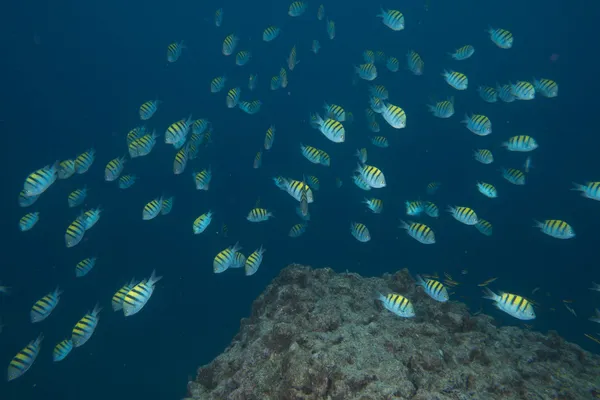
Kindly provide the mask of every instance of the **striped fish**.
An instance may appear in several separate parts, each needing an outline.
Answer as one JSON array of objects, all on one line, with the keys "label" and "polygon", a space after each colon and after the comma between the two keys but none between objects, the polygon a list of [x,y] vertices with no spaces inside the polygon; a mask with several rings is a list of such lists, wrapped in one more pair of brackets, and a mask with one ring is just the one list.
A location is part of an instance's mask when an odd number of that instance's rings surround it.
[{"label": "striped fish", "polygon": [[132,158],[145,156],[149,154],[155,145],[158,135],[153,130],[152,134],[147,134],[135,140],[128,145],[128,149],[130,157]]},{"label": "striped fish", "polygon": [[492,133],[492,124],[488,117],[484,115],[479,115],[475,114],[470,116],[466,115],[464,120],[462,121],[471,132],[479,136],[486,136]]},{"label": "striped fish", "polygon": [[87,258],[79,262],[76,266],[75,271],[76,277],[82,277],[88,274],[94,267],[96,263],[97,259],[96,257],[91,257],[93,258]]},{"label": "striped fish", "polygon": [[22,231],[27,231],[31,229],[36,225],[39,220],[39,212],[31,212],[33,213],[28,213],[21,218],[19,222],[19,229]]},{"label": "striped fish", "polygon": [[70,193],[68,197],[68,205],[71,209],[72,208],[76,207],[82,204],[87,196],[87,192],[88,192],[87,186],[82,189],[77,189]]},{"label": "striped fish", "polygon": [[146,204],[143,209],[143,220],[150,220],[158,216],[162,209],[163,202],[163,198],[162,196],[160,197],[155,199]]},{"label": "striped fish", "polygon": [[445,71],[442,74],[448,84],[452,87],[458,90],[466,90],[468,86],[468,79],[466,75],[462,73],[450,70],[450,71],[443,70]]},{"label": "striped fish", "polygon": [[76,323],[72,331],[72,335],[71,339],[73,343],[74,347],[79,347],[86,343],[90,339],[94,332],[96,328],[99,321],[98,313],[103,309],[97,303],[91,313],[90,311]]},{"label": "striped fish", "polygon": [[435,117],[442,118],[448,118],[454,115],[455,111],[454,104],[454,97],[452,96],[446,100],[440,101],[432,105],[427,105],[429,110]]},{"label": "striped fish", "polygon": [[121,176],[119,179],[118,185],[120,189],[127,189],[131,187],[136,181],[138,179],[136,175],[124,175],[126,176]]},{"label": "striped fish", "polygon": [[239,102],[241,94],[241,89],[238,87],[229,90],[227,94],[226,100],[226,104],[228,108],[233,108],[237,106]]},{"label": "striped fish", "polygon": [[204,214],[203,214],[196,219],[193,224],[193,230],[194,234],[200,234],[204,232],[210,224],[212,221],[213,212],[211,211],[210,211]]},{"label": "striped fish", "polygon": [[188,134],[191,127],[192,121],[192,117],[191,115],[186,119],[182,119],[171,124],[167,129],[165,133],[165,144],[175,144],[186,138]]},{"label": "striped fish", "polygon": [[18,352],[10,362],[7,373],[7,380],[11,381],[23,375],[32,366],[38,355],[41,347],[41,343],[43,339],[43,334],[40,334],[36,340],[32,341],[24,348]]},{"label": "striped fish", "polygon": [[76,157],[75,162],[75,172],[78,174],[83,174],[89,170],[95,159],[95,149],[92,148],[81,154]]},{"label": "striped fish", "polygon": [[161,211],[160,210],[161,215],[168,215],[171,211],[173,207],[175,198],[176,197],[172,196],[171,197],[164,199],[162,204]]},{"label": "striped fish", "polygon": [[573,229],[567,222],[560,220],[546,220],[542,222],[534,221],[534,227],[538,228],[544,233],[552,237],[559,239],[570,239],[576,237],[575,233]]},{"label": "striped fish", "polygon": [[36,202],[40,195],[36,195],[28,196],[25,194],[25,190],[24,189],[20,191],[18,198],[18,203],[20,207],[28,207],[32,205]]},{"label": "striped fish", "polygon": [[79,217],[79,219],[83,222],[86,231],[92,228],[99,220],[102,210],[100,207],[94,209],[90,209],[84,212],[83,211]]},{"label": "striped fish", "polygon": [[410,50],[407,54],[407,65],[409,70],[415,75],[419,76],[423,74],[424,64],[424,63],[419,54],[412,50]]},{"label": "striped fish", "polygon": [[555,81],[548,79],[543,78],[538,80],[534,78],[533,84],[537,92],[543,96],[548,98],[552,98],[558,96],[558,85]]},{"label": "striped fish", "polygon": [[477,215],[471,208],[467,207],[458,206],[456,207],[452,206],[448,206],[447,211],[452,214],[455,219],[460,222],[467,225],[476,225],[478,221]]},{"label": "striped fish", "polygon": [[518,295],[501,292],[499,296],[485,286],[484,289],[484,294],[483,298],[493,300],[497,308],[514,317],[520,320],[532,320],[536,318],[533,306],[530,301]]},{"label": "striped fish", "polygon": [[330,104],[325,103],[323,107],[325,110],[325,114],[326,118],[331,119],[333,119],[339,122],[344,122],[346,119],[346,112],[341,106],[334,104],[328,105]]},{"label": "striped fish", "polygon": [[496,29],[489,27],[487,31],[490,35],[490,38],[494,44],[503,49],[510,49],[513,45],[514,39],[512,33],[506,30],[502,29]]},{"label": "striped fish", "polygon": [[521,171],[517,169],[511,168],[502,168],[501,170],[503,178],[507,180],[509,182],[515,185],[525,185],[526,181],[525,174]]},{"label": "striped fish", "polygon": [[194,179],[196,189],[199,190],[209,190],[210,183],[212,176],[211,168],[209,165],[209,169],[205,169],[198,173],[194,172],[192,175]]},{"label": "striped fish", "polygon": [[474,150],[473,155],[476,161],[477,161],[484,164],[490,164],[495,160],[491,151],[487,149],[476,149],[478,150]]},{"label": "striped fish", "polygon": [[302,15],[306,10],[308,6],[306,2],[300,1],[295,1],[290,4],[288,11],[288,15],[293,17],[297,17]]},{"label": "striped fish", "polygon": [[486,86],[479,86],[477,90],[477,91],[480,96],[484,101],[489,103],[493,103],[497,102],[498,98],[498,92],[495,88]]},{"label": "striped fish", "polygon": [[523,152],[527,152],[532,151],[538,148],[538,144],[535,139],[530,136],[526,135],[520,135],[514,136],[509,138],[508,141],[502,143],[502,146],[508,148],[506,149],[510,151]]},{"label": "striped fish", "polygon": [[139,109],[139,115],[141,120],[148,120],[154,115],[158,108],[161,102],[161,101],[157,99],[155,100],[148,101],[142,104]]},{"label": "striped fish", "polygon": [[473,46],[471,45],[466,45],[457,49],[452,53],[448,53],[453,59],[458,60],[465,60],[469,58],[474,54],[475,50]]},{"label": "striped fish", "polygon": [[227,80],[226,76],[220,76],[213,78],[210,85],[211,93],[217,93],[221,91],[225,86],[226,80]]},{"label": "striped fish", "polygon": [[269,42],[273,40],[279,36],[280,32],[280,28],[279,28],[275,26],[268,26],[263,32],[263,41],[268,42]]},{"label": "striped fish", "polygon": [[266,250],[262,246],[249,255],[244,264],[245,275],[248,276],[255,274],[260,266],[263,260],[263,255]]},{"label": "striped fish", "polygon": [[54,291],[46,295],[37,301],[32,307],[30,314],[30,319],[32,323],[40,322],[49,317],[52,312],[58,304],[60,296],[63,292],[57,287]]},{"label": "striped fish", "polygon": [[56,180],[58,176],[58,162],[55,162],[52,166],[48,165],[29,174],[25,180],[23,189],[26,196],[35,196],[40,195],[48,189]]},{"label": "striped fish", "polygon": [[59,362],[65,359],[66,358],[73,348],[73,343],[71,339],[66,339],[56,345],[53,351],[52,357],[54,362]]},{"label": "striped fish", "polygon": [[335,143],[341,143],[345,141],[345,129],[341,123],[337,120],[328,118],[329,119],[323,120],[318,114],[314,114],[310,116],[314,119],[315,123],[319,128],[320,131],[326,138]]},{"label": "striped fish", "polygon": [[129,316],[133,315],[140,311],[146,304],[150,298],[154,290],[155,283],[162,279],[162,276],[156,276],[155,271],[153,271],[150,277],[146,280],[144,280],[133,287],[125,296],[122,304],[124,315]]},{"label": "striped fish", "polygon": [[357,73],[360,78],[368,81],[372,81],[377,78],[378,75],[376,66],[374,64],[370,63],[365,63],[367,64],[362,64],[358,66],[355,66],[355,72]]},{"label": "striped fish", "polygon": [[391,29],[395,31],[399,31],[404,29],[405,24],[403,15],[400,11],[396,10],[384,10],[382,7],[380,14],[377,15],[377,17],[381,17],[384,25]]},{"label": "striped fish", "polygon": [[535,98],[535,89],[534,85],[529,82],[525,81],[519,81],[515,84],[510,84],[510,88],[511,92],[515,99],[520,100],[531,100]]},{"label": "striped fish", "polygon": [[189,147],[190,143],[190,142],[186,145],[177,152],[174,159],[173,168],[173,172],[177,175],[183,173],[187,165],[189,158]]},{"label": "striped fish", "polygon": [[359,241],[364,243],[370,241],[371,239],[370,233],[368,229],[364,224],[355,222],[351,222],[350,229],[351,234]]},{"label": "striped fish", "polygon": [[253,208],[249,213],[247,217],[247,220],[251,222],[261,222],[266,221],[271,217],[274,215],[271,212],[266,209],[262,208]]},{"label": "striped fish", "polygon": [[288,236],[292,238],[296,238],[300,236],[305,232],[308,225],[305,223],[300,223],[295,225],[289,230]]},{"label": "striped fish", "polygon": [[478,182],[477,185],[476,185],[480,193],[489,198],[497,198],[497,191],[495,187],[491,184],[482,182]]},{"label": "striped fish", "polygon": [[130,282],[121,287],[113,296],[111,302],[112,307],[113,311],[118,311],[122,310],[123,306],[123,302],[127,293],[138,283],[134,277]]},{"label": "striped fish", "polygon": [[395,105],[388,103],[384,103],[384,109],[382,115],[385,121],[391,126],[396,129],[406,128],[406,115],[403,109]]},{"label": "striped fish", "polygon": [[481,233],[486,236],[491,236],[493,232],[493,228],[492,224],[488,221],[481,218],[478,218],[478,222],[475,226],[477,230]]},{"label": "striped fish", "polygon": [[372,166],[366,164],[362,165],[359,164],[356,170],[361,176],[364,181],[372,188],[382,188],[386,186],[386,182],[385,177],[383,173],[379,168]]},{"label": "striped fish", "polygon": [[119,157],[112,160],[107,163],[105,170],[105,181],[111,182],[119,178],[123,170],[126,160],[124,155],[123,157]]},{"label": "striped fish", "polygon": [[600,201],[600,182],[586,182],[585,184],[581,184],[573,183],[574,188],[570,190],[580,191],[582,196],[590,199]]},{"label": "striped fish", "polygon": [[67,179],[72,176],[75,172],[75,160],[69,159],[60,162],[58,168],[58,179]]},{"label": "striped fish", "polygon": [[79,243],[83,239],[86,228],[85,223],[78,218],[69,225],[66,231],[65,235],[65,239],[66,247],[69,248],[73,247]]},{"label": "striped fish", "polygon": [[406,230],[408,235],[423,244],[433,244],[436,242],[435,238],[435,234],[431,228],[424,224],[408,221],[409,222],[401,221],[401,225],[400,227]]},{"label": "striped fish", "polygon": [[265,134],[264,147],[266,150],[270,150],[272,148],[274,140],[275,133],[276,131],[275,126],[271,125]]},{"label": "striped fish", "polygon": [[424,288],[425,293],[433,299],[440,302],[445,302],[449,300],[449,296],[447,290],[442,283],[433,279],[428,279],[424,280],[420,275],[416,275],[416,283]]},{"label": "striped fish", "polygon": [[242,249],[237,242],[234,246],[231,246],[220,252],[216,255],[213,261],[213,273],[221,273],[228,269],[234,261],[235,255],[238,251]]},{"label": "striped fish", "polygon": [[405,318],[410,318],[415,316],[414,308],[411,302],[405,297],[399,294],[391,293],[385,296],[378,292],[378,298],[382,303],[385,308],[398,316]]},{"label": "striped fish", "polygon": [[179,42],[180,43],[175,42],[170,44],[167,49],[167,61],[170,63],[176,62],[179,58],[181,55],[184,48],[186,48],[183,41]]}]

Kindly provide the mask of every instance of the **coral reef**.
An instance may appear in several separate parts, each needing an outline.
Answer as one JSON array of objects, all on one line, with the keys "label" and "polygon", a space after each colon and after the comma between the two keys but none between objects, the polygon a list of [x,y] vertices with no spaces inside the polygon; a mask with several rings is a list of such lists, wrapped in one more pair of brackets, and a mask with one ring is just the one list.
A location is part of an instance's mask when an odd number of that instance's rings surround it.
[{"label": "coral reef", "polygon": [[[438,303],[427,296],[406,270],[378,278],[366,278],[350,273],[338,274],[330,269],[315,269],[299,265],[291,265],[283,270],[254,303],[251,317],[242,320],[240,330],[226,350],[208,365],[199,368],[196,378],[188,383],[187,399],[226,400],[365,400],[536,399],[592,399],[600,383],[600,358],[564,340],[555,333],[545,335],[516,327],[497,327],[491,317],[484,315],[472,316],[464,304],[456,302]],[[415,306],[416,318],[401,318],[384,309],[374,293],[398,292],[409,298]]]}]

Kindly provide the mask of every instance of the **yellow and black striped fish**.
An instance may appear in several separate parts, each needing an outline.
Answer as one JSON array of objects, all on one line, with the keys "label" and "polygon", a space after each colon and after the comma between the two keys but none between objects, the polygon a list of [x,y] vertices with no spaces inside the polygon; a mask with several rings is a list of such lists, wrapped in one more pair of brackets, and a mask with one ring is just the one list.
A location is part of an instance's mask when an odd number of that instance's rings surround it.
[{"label": "yellow and black striped fish", "polygon": [[90,339],[94,332],[98,323],[99,319],[98,314],[102,309],[97,303],[92,311],[93,312],[89,312],[82,318],[76,323],[72,331],[72,337],[71,339],[75,347],[79,347],[86,343]]},{"label": "yellow and black striped fish", "polygon": [[11,361],[8,368],[7,380],[11,381],[23,375],[32,365],[38,356],[43,338],[43,334],[40,334],[36,340],[31,342],[24,348],[17,353]]},{"label": "yellow and black striped fish", "polygon": [[66,231],[65,236],[65,240],[67,248],[73,247],[79,243],[83,239],[86,228],[85,223],[78,218],[69,225]]},{"label": "yellow and black striped fish", "polygon": [[130,316],[140,311],[146,304],[150,298],[153,292],[155,283],[162,279],[162,276],[157,276],[154,270],[149,278],[144,280],[133,287],[124,297],[122,305],[123,311],[125,316]]}]

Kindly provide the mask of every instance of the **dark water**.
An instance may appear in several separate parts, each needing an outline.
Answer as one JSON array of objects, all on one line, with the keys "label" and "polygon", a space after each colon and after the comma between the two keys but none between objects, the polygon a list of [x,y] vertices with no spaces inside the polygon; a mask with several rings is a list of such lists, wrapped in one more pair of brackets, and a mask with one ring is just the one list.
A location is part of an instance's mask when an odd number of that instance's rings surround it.
[{"label": "dark water", "polygon": [[[0,199],[2,242],[1,283],[15,288],[12,296],[0,296],[0,315],[6,326],[0,337],[0,366],[7,365],[15,353],[43,331],[45,339],[39,359],[26,375],[11,383],[0,382],[0,399],[172,399],[184,396],[187,377],[222,351],[237,331],[240,318],[249,315],[251,303],[285,264],[296,262],[375,276],[407,267],[413,272],[449,272],[462,283],[456,293],[476,311],[481,307],[508,325],[518,323],[482,300],[476,284],[492,276],[501,277],[492,287],[528,295],[537,286],[538,316],[533,329],[552,330],[596,353],[600,347],[582,336],[600,330],[586,319],[600,303],[597,293],[588,291],[591,280],[599,281],[596,246],[600,205],[568,190],[572,181],[599,180],[596,99],[598,91],[596,30],[597,9],[568,2],[516,1],[492,2],[431,0],[428,13],[420,0],[387,6],[400,9],[408,18],[405,32],[392,32],[381,25],[376,4],[332,1],[325,3],[327,13],[336,23],[337,37],[331,42],[314,17],[318,3],[311,3],[305,17],[290,19],[285,2],[74,2],[27,2],[0,6],[3,87],[0,93],[3,187]],[[389,133],[390,151],[376,151],[369,144],[370,158],[385,172],[389,187],[377,194],[387,206],[383,215],[371,215],[360,202],[365,194],[354,187],[349,178],[355,166],[354,149],[367,145],[363,111],[367,102],[365,81],[352,86],[352,65],[360,63],[363,49],[383,50],[402,61],[408,49],[416,49],[425,61],[425,75],[417,78],[406,71],[380,74],[393,99],[409,116],[406,130]],[[139,123],[137,107],[157,95],[164,103],[148,125],[162,133],[168,124],[190,114],[212,120],[215,140],[181,176],[172,175],[173,150],[159,141],[151,155],[128,163],[125,170],[141,178],[128,192],[103,182],[103,168],[109,160],[126,152],[124,134]],[[489,239],[445,216],[432,223],[439,243],[426,249],[396,229],[406,200],[424,196],[424,186],[433,179],[444,183],[434,201],[443,209],[448,204],[469,204],[494,224],[494,235]],[[94,146],[98,158],[89,172],[55,184],[31,209],[41,212],[41,221],[31,232],[19,233],[16,224],[24,212],[15,201],[27,173],[57,159],[70,158]],[[298,179],[304,173],[318,175],[321,184],[308,232],[299,240],[290,240],[286,233],[296,221],[293,199],[275,188],[270,178],[280,174]],[[525,79],[548,77],[560,83],[560,97],[508,104],[484,104],[472,87]],[[144,311],[128,319],[110,309],[111,294],[133,277],[146,278],[154,268],[164,277]],[[344,146],[334,146],[306,125],[309,112],[319,111],[324,101],[340,103],[357,116]],[[67,194],[86,183],[91,190],[86,205],[103,207],[102,219],[86,236],[85,242],[70,250],[64,247],[64,229],[79,213],[66,207]],[[520,167],[526,157],[498,150],[499,138],[521,133],[531,133],[540,143],[526,187],[512,186],[498,178],[499,166]],[[260,271],[248,279],[240,269],[214,276],[211,265],[214,254],[238,240],[248,254],[262,244],[268,249]],[[51,362],[52,346],[70,335],[73,324],[98,302],[105,307],[93,338],[58,365]],[[223,73],[248,96],[264,101],[262,112],[253,116],[224,108],[224,96],[209,93],[209,80]],[[65,293],[50,319],[34,326],[28,321],[31,304],[59,284]],[[531,228],[533,218],[570,220],[578,235],[575,240],[557,241]],[[220,54],[222,38],[235,31],[241,37],[240,48],[253,51],[251,63],[241,69]],[[471,135],[458,121],[465,112],[484,113],[494,121],[493,141]],[[291,45],[297,45],[300,64],[290,75],[288,89],[271,93],[267,81],[283,66]],[[149,222],[140,220],[142,205],[162,194],[177,196],[172,214]],[[429,97],[441,97],[457,96],[457,114],[451,122],[430,117],[425,106]],[[325,148],[333,159],[331,169],[307,164],[298,151],[299,142]],[[470,76],[471,90],[457,95],[437,75],[451,66]],[[515,35],[515,47],[506,53],[493,46],[484,31],[488,25],[510,29]],[[275,144],[258,171],[250,167],[270,124],[277,126]],[[266,224],[250,225],[244,217],[258,199],[277,216]],[[194,191],[190,172],[212,165],[214,179],[209,192]],[[493,142],[497,161],[490,169],[472,162],[471,150]],[[209,234],[191,235],[191,221],[211,208],[216,214]],[[360,245],[348,233],[350,220],[366,223],[374,240]],[[476,180],[496,182],[502,196],[492,202],[474,192]],[[476,48],[475,57],[464,63],[451,62],[445,53],[468,43]],[[97,255],[98,264],[88,276],[76,280],[73,269],[78,260]],[[166,66],[167,44],[181,40],[188,46],[178,63]],[[271,24],[282,26],[282,36],[269,45],[261,41],[262,29]],[[245,90],[249,73],[259,73],[259,88],[251,95]],[[217,29],[211,21],[216,8],[225,8],[224,25]],[[308,51],[312,39],[320,39],[323,48],[317,57]],[[571,298],[580,318],[573,317],[560,302]],[[229,239],[214,234],[224,222],[229,226]],[[344,187],[335,190],[335,177],[344,179]]]}]

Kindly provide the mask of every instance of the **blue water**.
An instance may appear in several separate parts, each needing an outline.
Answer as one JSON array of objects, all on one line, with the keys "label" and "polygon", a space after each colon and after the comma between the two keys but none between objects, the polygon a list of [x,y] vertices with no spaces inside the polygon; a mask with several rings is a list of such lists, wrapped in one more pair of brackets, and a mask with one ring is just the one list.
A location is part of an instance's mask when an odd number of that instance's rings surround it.
[{"label": "blue water", "polygon": [[[46,338],[39,359],[26,375],[11,383],[0,381],[0,399],[168,399],[184,397],[187,378],[222,351],[237,332],[241,318],[249,315],[252,302],[284,265],[294,262],[375,276],[407,267],[413,272],[449,272],[461,283],[456,294],[476,311],[482,306],[504,324],[518,324],[483,300],[475,284],[493,276],[501,277],[492,287],[526,295],[537,286],[540,306],[534,330],[557,329],[562,336],[598,353],[599,347],[582,336],[599,330],[586,320],[600,301],[587,287],[598,277],[596,242],[600,204],[569,191],[572,181],[599,180],[596,106],[594,97],[598,89],[595,36],[598,8],[564,2],[520,1],[485,2],[432,0],[427,13],[421,0],[382,5],[401,9],[408,21],[404,33],[385,29],[377,18],[378,4],[326,1],[326,14],[336,22],[337,37],[331,42],[314,16],[318,3],[311,3],[306,16],[291,20],[285,2],[126,2],[109,0],[101,2],[29,2],[1,6],[0,27],[2,51],[0,105],[3,190],[0,199],[2,242],[1,283],[15,288],[11,296],[0,296],[0,315],[6,327],[0,336],[0,368],[42,330]],[[366,106],[366,83],[352,84],[352,65],[360,63],[363,49],[383,50],[402,61],[409,48],[418,51],[425,61],[425,75],[417,78],[406,71],[381,74],[394,100],[408,115],[407,129],[389,133],[390,151],[368,150],[386,176],[389,187],[377,194],[387,207],[383,215],[371,215],[360,202],[365,194],[354,187],[349,178],[355,166],[354,149],[367,145],[363,110]],[[213,144],[180,176],[172,175],[173,150],[160,140],[150,156],[129,162],[125,169],[141,179],[127,192],[103,181],[103,168],[110,159],[126,154],[125,134],[139,123],[137,107],[156,96],[165,102],[148,125],[162,133],[168,124],[189,114],[210,119],[214,126]],[[438,243],[430,251],[397,229],[405,200],[423,197],[426,183],[436,180],[444,184],[434,200],[439,206],[470,204],[495,225],[491,239],[445,216],[434,223]],[[496,150],[496,163],[488,169],[474,163],[470,153],[483,142],[457,122],[465,112],[484,112],[494,123],[494,144],[510,133],[530,133],[542,144],[534,154],[534,167],[524,188],[501,182],[495,167],[520,167],[525,157]],[[91,147],[97,149],[97,160],[89,172],[57,183],[31,208],[41,212],[41,221],[30,233],[17,232],[17,220],[25,213],[15,201],[26,174],[48,163],[74,156]],[[475,86],[535,77],[552,78],[561,84],[559,98],[507,104],[485,104],[477,97]],[[297,220],[290,197],[274,187],[270,177],[280,175],[298,178],[304,173],[317,174],[321,183],[306,236],[290,240],[286,233]],[[110,296],[132,278],[147,278],[153,269],[164,276],[144,311],[128,319],[110,309]],[[75,249],[64,248],[64,230],[80,211],[67,209],[67,194],[86,183],[90,189],[88,207],[103,206],[102,219]],[[340,103],[357,116],[342,147],[334,146],[306,124],[309,112],[319,111],[324,101]],[[57,342],[69,336],[73,324],[98,301],[105,307],[93,338],[61,363],[52,364],[50,351]],[[262,244],[267,248],[263,265],[255,276],[245,277],[240,269],[214,276],[211,262],[216,253],[238,240],[248,254]],[[251,116],[225,108],[224,96],[209,93],[209,80],[224,73],[230,79],[227,86],[241,85],[244,98],[264,101],[261,113]],[[59,284],[65,293],[50,319],[34,326],[28,321],[31,304]],[[573,223],[577,239],[559,242],[531,228],[533,219],[561,218]],[[251,63],[241,69],[221,55],[222,38],[235,31],[241,37],[240,48],[253,51]],[[149,222],[140,220],[142,205],[162,194],[177,196],[172,214]],[[300,64],[289,74],[290,86],[275,93],[267,89],[270,78],[282,67],[292,45],[297,45]],[[430,117],[425,106],[429,97],[443,98],[457,96],[457,114],[451,123]],[[508,53],[493,47],[484,31],[488,25],[510,29],[515,35],[515,47]],[[330,169],[308,164],[299,153],[299,142],[327,149],[333,160]],[[465,93],[454,93],[437,74],[451,66],[469,75],[472,87]],[[270,124],[277,126],[275,144],[258,171],[250,167]],[[266,224],[250,225],[244,218],[258,199],[277,216]],[[209,192],[196,192],[189,172],[211,165],[214,177]],[[191,221],[211,208],[216,213],[209,234],[192,236]],[[502,195],[492,202],[474,192],[476,180],[495,181]],[[361,245],[348,234],[351,220],[368,224],[373,241]],[[445,53],[468,43],[476,47],[474,58],[464,63],[451,62]],[[88,256],[98,256],[98,264],[88,276],[75,280],[74,264]],[[183,39],[188,47],[177,63],[166,66],[166,45]],[[282,27],[281,37],[268,45],[261,40],[262,30],[273,23]],[[259,73],[259,88],[250,95],[246,89],[248,73]],[[223,27],[216,29],[211,19],[219,6],[226,10]],[[560,302],[571,298],[580,318],[572,317]],[[307,50],[317,37],[323,46],[317,57]],[[229,226],[228,239],[214,234],[224,222]],[[344,187],[335,190],[335,177],[343,178]]]}]

